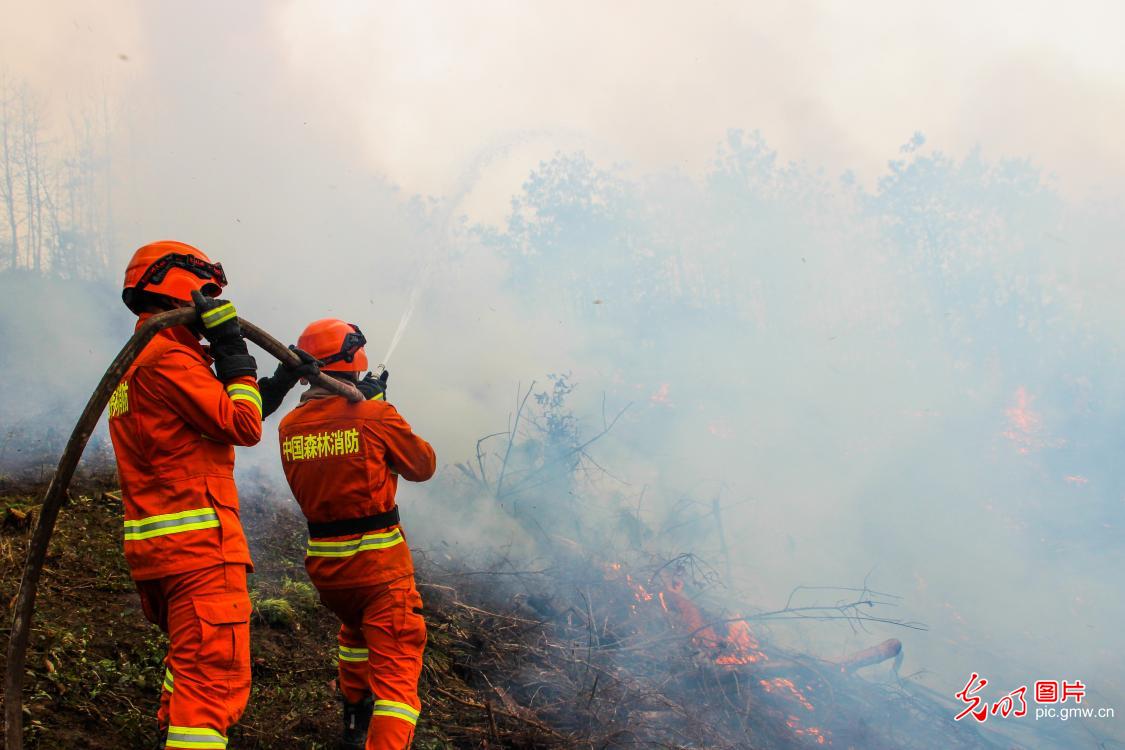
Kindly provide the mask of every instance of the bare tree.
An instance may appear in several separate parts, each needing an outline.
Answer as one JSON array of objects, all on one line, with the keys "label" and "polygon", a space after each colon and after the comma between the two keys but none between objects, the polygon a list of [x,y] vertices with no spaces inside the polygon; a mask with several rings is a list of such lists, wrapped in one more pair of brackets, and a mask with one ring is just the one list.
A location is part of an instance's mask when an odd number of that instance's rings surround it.
[{"label": "bare tree", "polygon": [[20,139],[18,155],[24,180],[24,192],[27,250],[30,255],[29,263],[37,273],[42,273],[42,213],[40,196],[39,153],[39,136],[40,118],[37,105],[26,85],[21,87],[17,97],[20,129]]},{"label": "bare tree", "polygon": [[70,119],[71,140],[64,164],[67,214],[62,245],[75,267],[88,275],[96,275],[107,267],[108,261],[108,247],[112,237],[112,215],[110,161],[110,145],[111,129],[108,103],[103,99],[100,105],[92,104],[72,112]]},{"label": "bare tree", "polygon": [[19,226],[16,214],[16,186],[18,178],[14,152],[15,141],[17,137],[13,127],[12,106],[13,94],[6,78],[0,76],[0,169],[2,173],[0,177],[0,196],[3,200],[9,233],[10,269],[18,268],[20,258],[19,235]]},{"label": "bare tree", "polygon": [[0,200],[6,232],[0,229],[0,247],[7,244],[6,263],[9,270],[26,269],[38,274],[65,277],[96,277],[107,268],[111,229],[110,152],[110,112],[106,101],[75,108],[70,117],[70,139],[62,142],[46,124],[42,104],[27,85],[15,86],[0,73]]}]

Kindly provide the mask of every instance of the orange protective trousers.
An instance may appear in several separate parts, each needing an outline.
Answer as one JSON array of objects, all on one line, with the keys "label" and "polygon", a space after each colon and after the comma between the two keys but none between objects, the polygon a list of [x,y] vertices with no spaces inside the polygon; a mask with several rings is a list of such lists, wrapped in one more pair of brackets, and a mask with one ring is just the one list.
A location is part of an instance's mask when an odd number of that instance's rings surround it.
[{"label": "orange protective trousers", "polygon": [[226,746],[227,730],[241,718],[249,697],[251,682],[249,638],[250,603],[247,590],[247,567],[243,564],[221,564],[189,572],[136,583],[145,617],[161,628],[170,638],[163,689],[157,718],[160,728],[168,731],[167,748],[222,748]]},{"label": "orange protective trousers", "polygon": [[410,747],[421,705],[417,690],[426,638],[426,626],[421,614],[422,602],[411,575],[382,584],[340,589],[320,590],[321,601],[338,616],[342,624],[338,635],[339,653],[339,687],[348,703],[358,703],[370,694],[374,697],[374,713],[370,724],[366,746],[366,750],[404,750]]}]

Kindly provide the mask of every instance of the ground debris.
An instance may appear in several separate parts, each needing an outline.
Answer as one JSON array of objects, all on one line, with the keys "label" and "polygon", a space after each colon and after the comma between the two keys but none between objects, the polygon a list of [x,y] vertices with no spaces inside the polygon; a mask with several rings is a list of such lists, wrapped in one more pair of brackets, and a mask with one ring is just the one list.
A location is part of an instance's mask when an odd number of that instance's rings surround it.
[{"label": "ground debris", "polygon": [[[965,731],[950,721],[947,708],[889,683],[873,683],[852,673],[858,663],[895,650],[885,642],[853,660],[833,663],[775,648],[756,631],[752,619],[712,612],[696,597],[690,567],[685,561],[653,560],[643,565],[601,561],[572,544],[553,552],[550,568],[504,564],[483,567],[418,548],[415,555],[429,636],[421,688],[423,707],[415,748],[447,748],[697,748],[773,750],[783,748],[997,748],[980,733]],[[104,485],[81,487],[60,518],[31,641],[26,699],[29,750],[80,747],[93,749],[147,746],[155,738],[154,716],[163,674],[164,637],[144,620],[120,550],[121,506]],[[329,748],[338,734],[339,706],[335,691],[335,618],[315,602],[302,568],[303,524],[292,503],[262,498],[244,502],[243,516],[257,567],[251,583],[260,621],[252,630],[254,685],[248,713],[231,733],[231,748]],[[11,548],[0,560],[0,601],[9,602],[16,592],[27,528],[7,528],[0,540]],[[0,499],[6,518],[10,509],[32,514],[34,488]],[[263,611],[266,602],[286,616],[272,623]]]},{"label": "ground debris", "polygon": [[876,684],[854,674],[856,669],[898,656],[902,645],[894,638],[836,662],[784,651],[763,640],[746,618],[714,615],[692,599],[690,575],[666,561],[638,571],[620,563],[601,563],[584,554],[567,558],[552,554],[552,569],[511,574],[511,570],[467,570],[418,552],[420,579],[431,636],[425,682],[432,721],[453,746],[607,748],[649,747],[759,749],[819,747],[862,748],[1008,748],[952,723],[947,705],[921,698],[889,681]]}]

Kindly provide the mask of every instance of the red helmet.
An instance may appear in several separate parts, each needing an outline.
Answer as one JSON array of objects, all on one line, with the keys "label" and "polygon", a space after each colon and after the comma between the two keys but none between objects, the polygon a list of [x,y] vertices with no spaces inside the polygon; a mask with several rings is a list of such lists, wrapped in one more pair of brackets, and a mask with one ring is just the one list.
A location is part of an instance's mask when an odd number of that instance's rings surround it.
[{"label": "red helmet", "polygon": [[221,263],[212,263],[204,253],[196,248],[181,242],[166,240],[145,245],[135,252],[126,269],[122,298],[126,305],[132,310],[139,313],[140,292],[146,292],[188,302],[192,301],[191,292],[196,289],[206,296],[216,296],[227,281]]},{"label": "red helmet", "polygon": [[364,350],[366,340],[359,327],[339,319],[327,318],[315,321],[307,326],[298,339],[297,346],[320,361],[320,369],[324,371],[347,372],[360,372],[368,369],[368,360]]}]

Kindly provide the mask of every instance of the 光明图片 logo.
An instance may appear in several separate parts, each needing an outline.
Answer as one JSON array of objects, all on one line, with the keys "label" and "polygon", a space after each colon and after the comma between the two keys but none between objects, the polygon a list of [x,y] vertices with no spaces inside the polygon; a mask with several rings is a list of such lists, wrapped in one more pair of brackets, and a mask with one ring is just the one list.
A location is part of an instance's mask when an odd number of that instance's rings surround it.
[{"label": "\u5149\u660e\u56fe\u7247 logo", "polygon": [[[1114,708],[1081,706],[1086,696],[1086,685],[1080,680],[1039,680],[1034,683],[1032,697],[1036,705],[1034,712],[1034,719],[1115,718]],[[990,705],[980,694],[990,682],[974,671],[964,687],[954,696],[966,706],[954,716],[955,722],[970,716],[982,724],[991,716],[1004,718],[1015,717],[1024,717],[1029,714],[1028,701],[1028,685],[1022,685],[1004,695]],[[1073,701],[1073,705],[1065,705]]]}]

